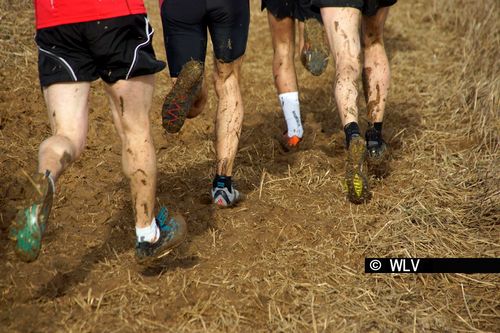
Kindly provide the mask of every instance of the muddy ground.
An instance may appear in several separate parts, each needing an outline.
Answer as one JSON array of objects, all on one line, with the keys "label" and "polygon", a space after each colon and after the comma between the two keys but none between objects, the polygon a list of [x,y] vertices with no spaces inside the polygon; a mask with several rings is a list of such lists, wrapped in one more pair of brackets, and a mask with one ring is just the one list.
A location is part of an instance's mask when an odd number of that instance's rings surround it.
[{"label": "muddy ground", "polygon": [[[498,144],[499,76],[498,2],[489,0],[487,6],[473,1],[401,1],[391,11],[385,37],[393,75],[383,132],[392,150],[391,170],[385,179],[372,179],[374,197],[367,205],[351,205],[342,189],[345,156],[343,136],[332,93],[334,70],[332,63],[321,77],[313,77],[297,62],[306,139],[301,151],[291,155],[283,154],[275,137],[282,132],[282,120],[271,73],[272,51],[266,16],[253,0],[250,36],[243,72],[242,92],[246,111],[234,178],[239,189],[247,194],[247,200],[236,208],[218,211],[210,203],[209,191],[214,170],[213,140],[216,99],[212,88],[207,109],[200,117],[188,121],[180,134],[165,136],[160,124],[160,102],[170,87],[167,71],[160,73],[152,114],[158,159],[158,201],[185,215],[190,226],[187,241],[158,266],[146,269],[134,264],[134,225],[128,188],[120,168],[120,147],[100,81],[92,89],[88,144],[84,155],[62,176],[40,258],[31,265],[16,259],[7,237],[8,226],[21,199],[21,170],[35,172],[38,145],[50,132],[37,75],[32,2],[0,0],[0,332],[222,332],[498,332],[500,328],[500,279],[498,275],[439,274],[429,275],[364,275],[364,257],[500,257]],[[146,1],[155,31],[155,47],[160,58],[165,59],[157,1]],[[207,71],[213,68],[209,53]]]}]

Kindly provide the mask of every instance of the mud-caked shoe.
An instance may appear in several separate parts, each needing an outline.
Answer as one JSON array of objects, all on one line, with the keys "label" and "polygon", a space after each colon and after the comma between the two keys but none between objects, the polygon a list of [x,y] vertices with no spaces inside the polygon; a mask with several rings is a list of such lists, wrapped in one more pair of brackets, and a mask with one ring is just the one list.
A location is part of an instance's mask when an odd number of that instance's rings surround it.
[{"label": "mud-caked shoe", "polygon": [[347,189],[347,194],[348,198],[352,203],[359,204],[366,202],[371,199],[371,195],[370,188],[366,171],[366,157],[367,153],[365,141],[358,134],[352,137],[348,147],[347,158],[345,181]]},{"label": "mud-caked shoe", "polygon": [[371,173],[375,174],[374,175],[382,177],[388,172],[388,161],[389,149],[380,132],[373,128],[371,128],[366,131],[365,135],[367,151],[367,157],[368,167]]},{"label": "mud-caked shoe", "polygon": [[326,41],[324,29],[323,25],[317,19],[306,19],[304,22],[304,46],[301,52],[301,61],[305,68],[312,74],[319,77],[327,68],[329,57],[329,50]]},{"label": "mud-caked shoe", "polygon": [[285,152],[295,152],[299,149],[300,143],[301,142],[303,138],[294,135],[290,137],[288,134],[288,132],[284,132],[280,138],[279,137],[279,142],[281,146]]},{"label": "mud-caked shoe", "polygon": [[233,206],[242,201],[244,197],[242,193],[235,189],[231,182],[230,177],[217,176],[213,182],[213,186],[211,191],[213,202],[216,205],[221,208],[225,208]]},{"label": "mud-caked shoe", "polygon": [[31,177],[27,175],[26,190],[26,197],[24,207],[19,210],[9,230],[9,236],[15,243],[15,252],[20,259],[26,262],[31,262],[37,259],[41,249],[42,238],[46,229],[52,206],[54,194],[54,184],[48,171],[44,174],[37,174]]},{"label": "mud-caked shoe", "polygon": [[157,215],[155,219],[159,232],[159,238],[153,243],[145,241],[141,242],[136,242],[136,259],[138,263],[143,264],[148,263],[157,259],[160,259],[170,253],[172,249],[180,245],[185,240],[187,233],[187,226],[183,217],[179,215],[173,216],[169,216],[168,210],[164,207],[162,207]]},{"label": "mud-caked shoe", "polygon": [[179,75],[175,84],[165,98],[162,108],[162,125],[167,133],[175,133],[179,132],[183,125],[190,109],[197,98],[202,86],[204,67],[202,63],[194,60],[191,60],[184,65]]}]

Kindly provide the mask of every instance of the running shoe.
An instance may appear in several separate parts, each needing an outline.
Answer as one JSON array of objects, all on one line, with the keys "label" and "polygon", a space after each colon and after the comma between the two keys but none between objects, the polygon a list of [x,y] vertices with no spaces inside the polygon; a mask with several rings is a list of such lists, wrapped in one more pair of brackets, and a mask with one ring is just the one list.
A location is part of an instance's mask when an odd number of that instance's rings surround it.
[{"label": "running shoe", "polygon": [[19,210],[16,217],[9,230],[9,237],[15,242],[15,251],[19,258],[26,262],[31,262],[37,259],[41,249],[41,244],[44,232],[45,232],[53,201],[54,191],[54,185],[50,177],[49,170],[44,174],[37,174],[32,177],[27,176],[26,197],[26,207]]},{"label": "running shoe", "polygon": [[195,60],[191,60],[184,65],[172,89],[165,98],[162,108],[162,125],[167,133],[176,133],[180,131],[184,123],[188,113],[196,99],[201,87],[203,79],[203,64]]},{"label": "running shoe", "polygon": [[228,188],[224,182],[220,182],[214,181],[214,186],[211,191],[212,196],[214,204],[221,208],[225,208],[230,207],[235,205],[243,199],[243,195],[238,191],[231,184]]},{"label": "running shoe", "polygon": [[298,150],[299,149],[299,145],[303,138],[293,135],[295,136],[288,136],[288,132],[286,130],[282,135],[279,141],[281,146],[285,152],[294,152]]},{"label": "running shoe", "polygon": [[164,207],[162,207],[157,215],[155,219],[157,225],[160,231],[159,239],[154,243],[146,242],[136,242],[136,259],[141,264],[147,263],[154,260],[159,259],[167,255],[174,248],[180,245],[186,237],[187,233],[187,226],[183,217],[181,216],[170,217],[168,210]]},{"label": "running shoe", "polygon": [[317,19],[308,19],[304,21],[304,46],[301,52],[301,61],[305,68],[313,75],[318,76],[322,74],[327,68],[329,57],[329,50],[325,41],[325,34],[323,26]]},{"label": "running shoe", "polygon": [[377,176],[384,176],[387,172],[388,150],[389,152],[388,146],[382,138],[381,133],[373,128],[369,128],[365,134],[367,151],[368,155],[367,161],[369,170]]},{"label": "running shoe", "polygon": [[345,180],[347,188],[348,197],[351,202],[356,204],[360,204],[370,200],[371,194],[367,176],[365,172],[365,166],[367,151],[365,141],[358,135],[354,135],[351,140],[348,148],[346,172]]}]

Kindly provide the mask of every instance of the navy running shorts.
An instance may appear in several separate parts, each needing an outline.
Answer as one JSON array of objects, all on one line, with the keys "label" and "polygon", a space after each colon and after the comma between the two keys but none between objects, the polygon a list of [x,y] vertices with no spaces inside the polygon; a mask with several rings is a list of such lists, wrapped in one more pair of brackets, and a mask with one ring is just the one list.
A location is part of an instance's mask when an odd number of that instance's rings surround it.
[{"label": "navy running shorts", "polygon": [[164,0],[161,6],[161,13],[167,59],[171,77],[177,78],[183,66],[192,59],[204,63],[206,55],[207,43],[207,30],[209,31],[212,39],[214,53],[217,60],[226,63],[231,63],[245,54],[247,44],[250,18],[249,0]]},{"label": "navy running shorts", "polygon": [[310,0],[313,6],[320,8],[323,7],[351,7],[359,9],[363,15],[372,16],[376,14],[379,8],[391,6],[395,4],[398,0]]},{"label": "navy running shorts", "polygon": [[156,59],[152,44],[152,40],[154,31],[150,25],[146,15],[138,14],[93,21],[55,26],[37,30],[35,39],[38,47],[38,62],[40,82],[42,86],[48,86],[55,83],[68,82],[89,82],[100,78],[107,83],[111,84],[119,80],[124,80],[138,76],[153,74],[165,68],[165,63]]},{"label": "navy running shorts", "polygon": [[311,0],[262,0],[261,10],[267,9],[272,15],[278,19],[281,19],[287,17],[303,21],[307,19],[314,18],[321,22],[321,16],[317,8],[311,8]]}]

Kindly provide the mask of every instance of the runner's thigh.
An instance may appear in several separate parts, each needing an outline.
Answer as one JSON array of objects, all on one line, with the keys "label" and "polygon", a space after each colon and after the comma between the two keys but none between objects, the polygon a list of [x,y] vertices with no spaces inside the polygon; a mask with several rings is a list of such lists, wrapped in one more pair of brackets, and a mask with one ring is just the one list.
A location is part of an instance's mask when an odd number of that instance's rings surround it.
[{"label": "runner's thigh", "polygon": [[249,0],[207,0],[207,17],[208,25],[211,35],[216,59],[223,62],[228,63],[232,62],[244,55],[247,45],[250,17]]},{"label": "runner's thigh", "polygon": [[199,0],[164,0],[161,7],[161,13],[165,46],[170,74],[172,78],[177,78],[184,64],[191,60],[195,60],[201,62],[205,61],[207,42],[207,26],[205,20],[206,7],[205,6],[205,0],[201,5]]}]

